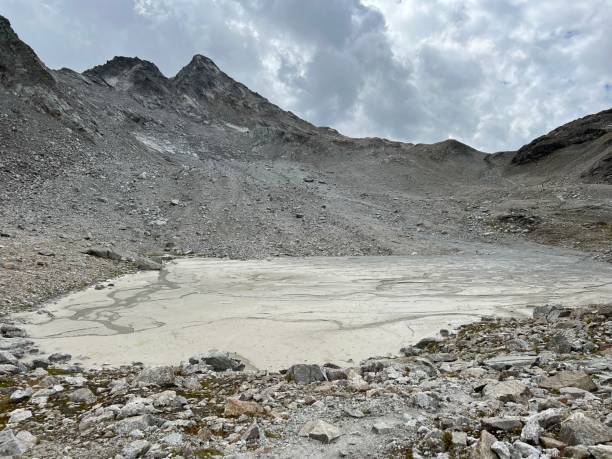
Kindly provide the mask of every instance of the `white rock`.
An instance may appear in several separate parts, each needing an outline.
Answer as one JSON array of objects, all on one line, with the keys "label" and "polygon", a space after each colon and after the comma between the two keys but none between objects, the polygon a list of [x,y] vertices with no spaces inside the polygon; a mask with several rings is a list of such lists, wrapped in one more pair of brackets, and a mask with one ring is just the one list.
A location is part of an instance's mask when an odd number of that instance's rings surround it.
[{"label": "white rock", "polygon": [[10,424],[16,424],[21,422],[32,417],[32,412],[29,410],[23,408],[19,408],[10,412],[10,416],[8,422]]}]

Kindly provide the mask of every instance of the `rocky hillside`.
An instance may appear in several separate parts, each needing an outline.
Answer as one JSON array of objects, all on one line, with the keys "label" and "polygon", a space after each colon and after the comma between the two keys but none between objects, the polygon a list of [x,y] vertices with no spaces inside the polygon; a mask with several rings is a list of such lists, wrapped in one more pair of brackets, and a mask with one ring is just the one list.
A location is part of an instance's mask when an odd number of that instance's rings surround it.
[{"label": "rocky hillside", "polygon": [[571,175],[579,174],[580,178],[588,182],[612,184],[612,109],[578,119],[555,129],[549,133],[534,140],[521,148],[512,156],[511,164],[518,166],[538,163],[551,174],[551,169],[563,170],[564,173]]}]

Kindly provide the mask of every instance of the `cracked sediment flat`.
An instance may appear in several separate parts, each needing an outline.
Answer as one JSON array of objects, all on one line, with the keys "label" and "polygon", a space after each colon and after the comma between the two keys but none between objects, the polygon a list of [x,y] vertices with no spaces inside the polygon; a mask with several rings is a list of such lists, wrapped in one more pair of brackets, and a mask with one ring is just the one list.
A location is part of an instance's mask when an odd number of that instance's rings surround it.
[{"label": "cracked sediment flat", "polygon": [[160,272],[143,272],[115,279],[113,287],[97,290],[90,288],[67,296],[37,312],[23,315],[28,333],[45,353],[66,352],[87,366],[128,364],[136,361],[151,365],[176,364],[199,352],[216,349],[234,352],[259,369],[279,369],[302,362],[349,364],[371,356],[395,353],[403,346],[435,334],[442,328],[449,329],[487,315],[506,316],[529,314],[533,306],[549,303],[561,303],[570,306],[609,301],[612,297],[612,266],[583,259],[575,254],[495,249],[486,254],[418,257],[282,258],[267,260],[238,261],[215,259],[181,259],[169,264]]}]

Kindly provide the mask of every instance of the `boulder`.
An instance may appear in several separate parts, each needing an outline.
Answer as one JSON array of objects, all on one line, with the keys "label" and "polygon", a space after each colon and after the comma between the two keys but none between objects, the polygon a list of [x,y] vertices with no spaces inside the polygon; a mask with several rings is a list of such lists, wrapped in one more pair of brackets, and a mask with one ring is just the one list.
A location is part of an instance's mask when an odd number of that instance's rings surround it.
[{"label": "boulder", "polygon": [[573,387],[589,391],[593,391],[597,390],[597,387],[593,381],[592,377],[586,373],[581,371],[561,371],[554,375],[544,378],[539,384],[540,387],[551,390],[559,390],[566,387]]},{"label": "boulder", "polygon": [[225,370],[239,371],[243,370],[246,366],[239,360],[231,357],[229,353],[217,351],[209,351],[207,353],[191,357],[188,361],[192,364],[196,364],[203,363],[212,367],[214,371],[227,371]]},{"label": "boulder", "polygon": [[135,382],[140,385],[148,386],[153,385],[161,387],[169,386],[173,386],[175,382],[174,368],[171,366],[161,366],[157,367],[153,367],[142,370],[136,377]]},{"label": "boulder", "polygon": [[318,420],[312,420],[307,422],[302,428],[299,433],[300,436],[308,437],[320,441],[324,443],[328,443],[332,442],[341,436],[342,432],[335,426],[320,419]]},{"label": "boulder", "polygon": [[135,440],[125,446],[122,451],[123,458],[128,459],[135,459],[144,456],[150,448],[151,444],[145,440]]},{"label": "boulder", "polygon": [[497,441],[496,437],[485,430],[483,430],[480,435],[480,439],[475,443],[471,452],[471,457],[474,459],[499,459],[496,453],[492,451],[492,447]]},{"label": "boulder", "polygon": [[612,441],[612,429],[598,421],[589,417],[582,412],[574,412],[566,420],[562,422],[559,434],[559,439],[569,445],[580,445],[591,446]]},{"label": "boulder", "polygon": [[612,459],[612,446],[608,445],[595,445],[597,446],[592,446],[588,448],[589,453],[596,459]]},{"label": "boulder", "polygon": [[503,402],[514,402],[519,403],[529,396],[530,392],[527,386],[515,380],[506,380],[487,384],[483,391],[484,398],[499,400]]},{"label": "boulder", "polygon": [[492,417],[482,418],[481,422],[483,426],[488,429],[504,431],[507,432],[522,428],[522,423],[520,417],[516,416],[508,416],[504,417]]},{"label": "boulder", "polygon": [[576,337],[575,331],[571,329],[564,329],[554,334],[549,341],[546,347],[547,349],[560,354],[570,353],[572,349],[572,344]]},{"label": "boulder", "polygon": [[286,375],[288,381],[292,381],[299,384],[309,384],[315,382],[326,381],[326,376],[322,369],[319,365],[298,364],[291,366]]},{"label": "boulder", "polygon": [[20,327],[16,326],[12,324],[2,324],[0,327],[0,333],[3,337],[8,338],[17,338],[17,337],[21,338],[26,337],[26,333],[24,329]]},{"label": "boulder", "polygon": [[521,432],[521,440],[537,444],[541,433],[548,428],[559,423],[565,411],[561,408],[550,408],[533,415],[528,418]]},{"label": "boulder", "polygon": [[145,257],[137,257],[134,261],[135,266],[138,270],[147,271],[158,271],[162,269],[162,264],[159,263],[149,258]]}]

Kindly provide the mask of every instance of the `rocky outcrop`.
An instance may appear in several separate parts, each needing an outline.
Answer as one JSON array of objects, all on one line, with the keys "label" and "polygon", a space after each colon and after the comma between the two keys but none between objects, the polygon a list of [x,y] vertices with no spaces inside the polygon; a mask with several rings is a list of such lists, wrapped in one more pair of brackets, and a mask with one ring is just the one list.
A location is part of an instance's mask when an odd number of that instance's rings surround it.
[{"label": "rocky outcrop", "polygon": [[0,15],[0,86],[10,87],[21,86],[23,85],[28,86],[38,85],[50,87],[55,85],[55,80],[49,71],[36,55],[32,49],[19,38],[12,28],[9,20]]}]

